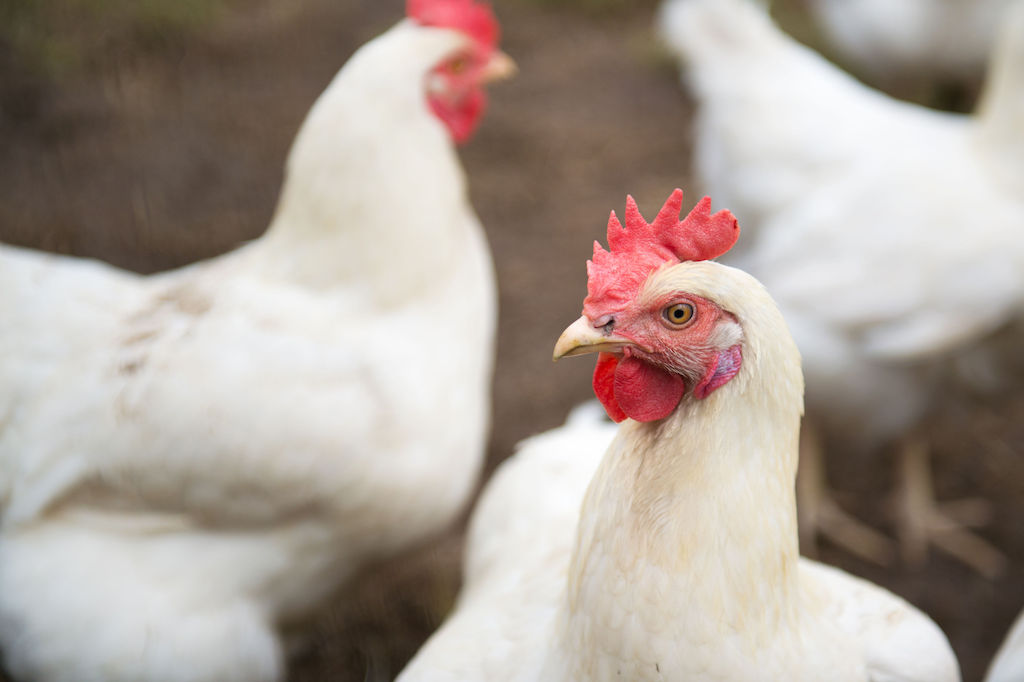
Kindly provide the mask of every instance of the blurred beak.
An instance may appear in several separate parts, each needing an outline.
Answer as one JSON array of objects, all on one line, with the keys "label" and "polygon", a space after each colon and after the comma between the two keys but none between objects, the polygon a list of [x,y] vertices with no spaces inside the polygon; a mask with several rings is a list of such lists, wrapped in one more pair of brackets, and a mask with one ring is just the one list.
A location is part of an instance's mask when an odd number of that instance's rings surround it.
[{"label": "blurred beak", "polygon": [[607,334],[593,327],[591,321],[585,316],[581,316],[578,320],[571,324],[561,335],[555,345],[553,358],[556,362],[560,358],[600,352],[615,352],[628,345],[636,345],[633,341],[614,334]]},{"label": "blurred beak", "polygon": [[515,62],[507,54],[500,50],[495,50],[481,72],[481,82],[486,84],[492,82],[506,79],[513,76],[518,72],[518,68]]}]

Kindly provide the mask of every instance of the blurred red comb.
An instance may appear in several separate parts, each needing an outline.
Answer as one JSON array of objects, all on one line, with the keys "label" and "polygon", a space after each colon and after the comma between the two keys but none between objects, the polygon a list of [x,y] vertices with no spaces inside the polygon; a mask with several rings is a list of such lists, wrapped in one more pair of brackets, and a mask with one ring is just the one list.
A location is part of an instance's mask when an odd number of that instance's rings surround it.
[{"label": "blurred red comb", "polygon": [[646,222],[632,196],[627,196],[624,229],[613,210],[609,218],[607,233],[609,250],[604,249],[595,241],[593,258],[588,263],[588,295],[584,303],[585,312],[589,305],[625,304],[632,300],[650,273],[664,264],[713,259],[727,252],[735,243],[739,235],[739,227],[735,217],[727,209],[711,214],[711,199],[705,196],[681,222],[678,218],[682,203],[683,191],[676,188],[667,200],[652,223]]},{"label": "blurred red comb", "polygon": [[406,15],[423,25],[457,29],[465,33],[483,45],[493,47],[497,45],[499,38],[499,26],[491,7],[486,3],[469,0],[407,0]]}]

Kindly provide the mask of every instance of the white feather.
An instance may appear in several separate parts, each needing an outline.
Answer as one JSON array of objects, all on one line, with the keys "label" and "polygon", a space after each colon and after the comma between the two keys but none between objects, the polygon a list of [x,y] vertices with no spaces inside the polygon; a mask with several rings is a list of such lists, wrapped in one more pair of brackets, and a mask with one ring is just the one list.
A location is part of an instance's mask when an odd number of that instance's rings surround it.
[{"label": "white feather", "polygon": [[883,78],[898,74],[906,78],[948,78],[971,81],[980,79],[1002,15],[1015,0],[903,0],[897,3],[886,0],[812,0],[807,7],[837,50],[866,73]]},{"label": "white feather", "polygon": [[1024,679],[1024,611],[1011,627],[990,666],[984,682],[1019,682]]}]

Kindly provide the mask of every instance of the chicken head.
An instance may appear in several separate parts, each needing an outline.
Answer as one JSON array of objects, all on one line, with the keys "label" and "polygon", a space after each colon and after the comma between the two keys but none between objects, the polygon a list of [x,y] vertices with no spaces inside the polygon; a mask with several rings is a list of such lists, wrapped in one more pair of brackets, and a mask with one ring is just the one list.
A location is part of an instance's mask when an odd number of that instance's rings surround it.
[{"label": "chicken head", "polygon": [[588,262],[588,292],[582,316],[563,333],[555,347],[554,358],[597,352],[599,356],[592,387],[611,418],[618,422],[628,418],[646,422],[666,418],[677,406],[689,389],[697,400],[705,398],[736,375],[742,363],[742,330],[735,316],[710,299],[678,287],[672,273],[682,262],[712,259],[728,250],[737,240],[740,228],[728,210],[710,214],[710,200],[705,196],[683,221],[678,220],[683,191],[675,190],[652,223],[646,223],[632,197],[627,198],[625,229],[612,212],[608,227],[609,251],[595,243],[594,258]]}]

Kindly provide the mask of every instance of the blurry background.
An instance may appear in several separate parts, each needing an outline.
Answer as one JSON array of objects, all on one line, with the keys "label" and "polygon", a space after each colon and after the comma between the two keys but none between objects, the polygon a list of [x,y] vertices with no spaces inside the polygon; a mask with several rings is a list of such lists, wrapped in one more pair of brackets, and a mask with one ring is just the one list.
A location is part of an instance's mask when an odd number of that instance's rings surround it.
[{"label": "blurry background", "polygon": [[[271,218],[290,141],[312,102],[355,49],[400,19],[403,0],[0,0],[0,241],[105,260],[144,273],[169,268],[221,253],[262,233]],[[504,29],[503,45],[522,69],[517,79],[491,88],[491,107],[476,138],[462,152],[474,205],[487,230],[498,269],[501,303],[494,413],[488,472],[524,437],[562,422],[569,406],[589,397],[592,361],[550,363],[551,348],[561,329],[579,315],[592,239],[603,239],[608,210],[622,208],[627,192],[652,213],[676,185],[688,190],[688,205],[700,197],[689,173],[691,103],[679,85],[678,72],[652,39],[652,0],[496,0],[495,7]],[[890,588],[930,614],[949,635],[968,681],[978,680],[1024,598],[1024,393],[980,399],[952,395],[932,425],[938,498],[984,494],[995,506],[994,523],[980,532],[1010,556],[1010,571],[991,582],[939,554],[921,571],[870,566],[825,546],[822,559]],[[390,680],[444,616],[458,588],[461,538],[457,529],[438,543],[374,570],[328,608],[293,657],[291,680]],[[831,475],[845,507],[888,532],[883,512],[895,478],[889,458],[844,460],[841,452],[831,452]],[[783,27],[816,47],[823,47],[797,0],[785,0],[774,10]]]}]

